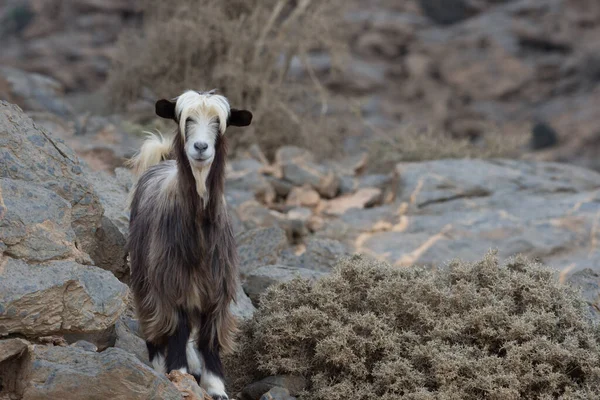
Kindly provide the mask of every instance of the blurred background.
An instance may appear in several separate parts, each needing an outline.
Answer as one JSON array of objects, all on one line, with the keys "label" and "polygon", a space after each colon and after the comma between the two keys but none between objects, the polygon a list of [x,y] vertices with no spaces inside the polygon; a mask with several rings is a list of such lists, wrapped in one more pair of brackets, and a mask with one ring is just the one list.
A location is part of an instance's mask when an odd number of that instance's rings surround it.
[{"label": "blurred background", "polygon": [[329,1],[291,0],[145,0],[4,0],[0,2],[0,98],[19,104],[34,120],[62,138],[97,169],[111,171],[135,150],[142,131],[160,126],[153,114],[153,102],[160,97],[174,97],[186,88],[207,89],[218,88],[234,105],[255,111],[253,129],[232,133],[234,155],[257,143],[270,160],[280,146],[290,144],[311,148],[317,157],[331,158],[366,152],[371,155],[368,169],[386,171],[398,161],[475,157],[533,158],[571,163],[599,170],[600,128],[600,3],[594,0],[333,0]]}]

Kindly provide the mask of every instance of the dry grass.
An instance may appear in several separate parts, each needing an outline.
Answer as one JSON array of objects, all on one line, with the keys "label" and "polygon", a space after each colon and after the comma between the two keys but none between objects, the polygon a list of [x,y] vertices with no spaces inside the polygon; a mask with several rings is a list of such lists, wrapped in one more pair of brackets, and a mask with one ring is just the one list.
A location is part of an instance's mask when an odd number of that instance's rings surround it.
[{"label": "dry grass", "polygon": [[419,161],[464,158],[517,158],[521,155],[529,137],[525,134],[519,134],[505,135],[492,129],[488,134],[481,136],[476,143],[468,138],[459,138],[429,129],[422,129],[407,127],[390,132],[381,132],[373,129],[374,137],[368,147],[371,162],[369,168],[377,172],[389,172],[396,163],[406,161]]},{"label": "dry grass", "polygon": [[[121,37],[107,86],[116,106],[138,98],[149,88],[156,96],[173,97],[190,87],[197,90],[217,88],[230,99],[232,107],[252,109],[254,116],[252,129],[235,131],[231,136],[234,148],[241,148],[256,142],[271,156],[280,145],[289,144],[318,148],[324,155],[333,150],[335,130],[319,129],[323,118],[318,112],[327,101],[328,93],[312,69],[308,56],[313,51],[326,51],[332,55],[332,75],[345,50],[342,11],[348,3],[341,0],[327,1],[305,0],[178,0],[171,2],[147,0],[143,3],[143,25],[136,30],[127,31]],[[303,63],[305,73],[300,80],[290,74],[290,64],[298,60]]]},{"label": "dry grass", "polygon": [[400,269],[356,256],[340,263],[333,274],[312,287],[304,281],[298,280],[271,288],[261,300],[261,307],[250,322],[243,327],[239,352],[228,362],[228,371],[233,373],[230,382],[234,390],[252,381],[274,374],[294,374],[306,376],[310,386],[301,399],[376,399],[380,400],[413,399],[499,400],[524,399],[597,399],[600,382],[600,329],[590,321],[586,304],[574,291],[556,282],[550,270],[522,258],[500,266],[493,253],[476,263],[453,262],[448,268],[434,271],[413,268]]}]

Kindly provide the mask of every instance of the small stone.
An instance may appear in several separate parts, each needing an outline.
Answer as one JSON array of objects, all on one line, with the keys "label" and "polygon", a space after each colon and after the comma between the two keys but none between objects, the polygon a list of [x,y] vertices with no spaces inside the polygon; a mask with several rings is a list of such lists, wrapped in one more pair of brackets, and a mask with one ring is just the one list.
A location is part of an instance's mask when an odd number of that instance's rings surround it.
[{"label": "small stone", "polygon": [[549,148],[555,146],[558,142],[558,135],[556,131],[548,124],[544,122],[538,122],[533,126],[532,130],[532,134],[530,142],[530,148],[533,150],[539,150]]},{"label": "small stone", "polygon": [[287,197],[289,194],[295,187],[293,184],[280,178],[272,176],[266,176],[267,181],[269,182],[275,191],[276,195],[282,197]]},{"label": "small stone", "polygon": [[325,221],[322,217],[316,215],[312,215],[307,222],[307,227],[311,232],[315,232],[320,230],[324,227]]},{"label": "small stone", "polygon": [[251,384],[245,387],[242,392],[242,400],[259,400],[263,394],[275,388],[282,388],[288,391],[288,395],[295,396],[299,395],[302,391],[306,389],[307,383],[305,378],[301,376],[287,375],[279,375],[275,376],[272,376],[265,378],[260,381]]},{"label": "small stone", "polygon": [[288,211],[287,215],[290,220],[295,220],[303,222],[301,223],[306,223],[312,215],[312,211],[310,209],[303,207],[298,207],[292,209]]},{"label": "small stone", "polygon": [[314,207],[318,205],[321,199],[319,193],[307,185],[304,185],[300,187],[294,187],[290,192],[286,200],[286,204],[291,206],[300,207]]},{"label": "small stone", "polygon": [[261,396],[259,400],[296,400],[296,397],[291,396],[288,390],[287,389],[278,387],[274,387],[266,393]]},{"label": "small stone", "polygon": [[335,215],[340,215],[351,209],[356,208],[362,209],[363,208],[374,205],[381,200],[382,193],[380,189],[374,188],[364,188],[358,190],[356,193],[339,197],[335,199],[328,201],[323,210],[324,214]]},{"label": "small stone", "polygon": [[170,372],[167,376],[168,378],[175,386],[181,393],[185,400],[204,400],[209,398],[202,388],[199,387],[195,379],[192,375],[185,373],[178,371],[180,370],[175,370]]}]

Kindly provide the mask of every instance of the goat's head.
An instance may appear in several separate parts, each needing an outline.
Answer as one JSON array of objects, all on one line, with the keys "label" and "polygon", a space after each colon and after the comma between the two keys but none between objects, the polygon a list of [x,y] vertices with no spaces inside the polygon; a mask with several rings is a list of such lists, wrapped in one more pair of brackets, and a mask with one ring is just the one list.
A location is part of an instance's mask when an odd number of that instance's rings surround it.
[{"label": "goat's head", "polygon": [[247,126],[251,123],[252,115],[250,111],[231,108],[227,99],[223,96],[217,94],[213,91],[207,92],[199,92],[190,90],[171,100],[162,99],[156,102],[155,110],[157,115],[164,118],[171,119],[178,123],[185,148],[185,152],[192,168],[203,169],[211,164],[215,156],[215,146],[219,135],[223,135],[228,126]]}]

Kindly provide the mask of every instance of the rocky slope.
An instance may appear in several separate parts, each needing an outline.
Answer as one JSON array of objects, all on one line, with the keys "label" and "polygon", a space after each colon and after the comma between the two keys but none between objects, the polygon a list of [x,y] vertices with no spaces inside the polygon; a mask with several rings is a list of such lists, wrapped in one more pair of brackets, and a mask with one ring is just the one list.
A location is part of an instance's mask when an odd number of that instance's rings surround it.
[{"label": "rocky slope", "polygon": [[[241,319],[250,317],[268,285],[298,277],[314,280],[329,272],[339,257],[356,251],[386,260],[399,268],[414,264],[439,266],[456,257],[475,261],[490,248],[498,248],[501,258],[521,253],[538,258],[557,270],[557,278],[581,286],[594,314],[600,310],[598,227],[600,215],[600,173],[558,163],[494,160],[446,160],[400,164],[386,174],[366,174],[369,159],[362,153],[337,161],[317,162],[309,150],[283,146],[270,164],[255,146],[245,156],[231,161],[227,169],[226,197],[234,220],[241,263],[241,281],[234,313]],[[93,154],[94,146],[75,152],[53,132],[32,121],[20,108],[7,102],[0,102],[0,247],[3,256],[0,265],[0,398],[89,398],[91,392],[97,398],[180,398],[182,393],[202,397],[198,387],[184,376],[160,377],[149,367],[144,342],[140,337],[127,286],[128,272],[123,246],[128,224],[124,203],[133,178],[126,169],[88,163],[79,159]],[[293,377],[275,377],[246,389],[242,398],[257,399],[268,391],[273,398],[288,398],[301,391]],[[91,130],[82,137],[64,136],[69,143],[101,143],[103,132]],[[116,125],[114,137],[125,137],[129,134]]]},{"label": "rocky slope", "polygon": [[[455,136],[476,138],[487,132],[494,131],[502,135],[531,135],[535,158],[551,161],[566,161],[600,170],[597,158],[599,122],[598,115],[600,73],[597,38],[600,33],[600,7],[595,0],[412,0],[400,2],[358,0],[347,7],[346,16],[351,54],[341,74],[330,76],[331,63],[326,55],[315,53],[312,63],[316,73],[333,92],[358,102],[365,120],[373,126],[394,130],[400,126],[425,124],[440,132],[447,132]],[[116,37],[121,30],[137,25],[140,17],[134,0],[97,1],[93,0],[9,0],[0,6],[3,46],[0,63],[50,76],[64,90],[73,95],[100,88],[108,71]],[[7,100],[15,79],[0,73],[0,97]],[[99,97],[76,102],[88,109],[105,107]],[[290,71],[294,76],[306,75],[299,62],[293,62]],[[13,96],[13,102],[30,101],[28,96]],[[114,155],[108,150],[97,157],[110,160]],[[74,129],[79,132],[86,121],[74,121]],[[56,103],[53,110],[64,114],[68,110]],[[333,103],[329,112],[336,113]]]}]

